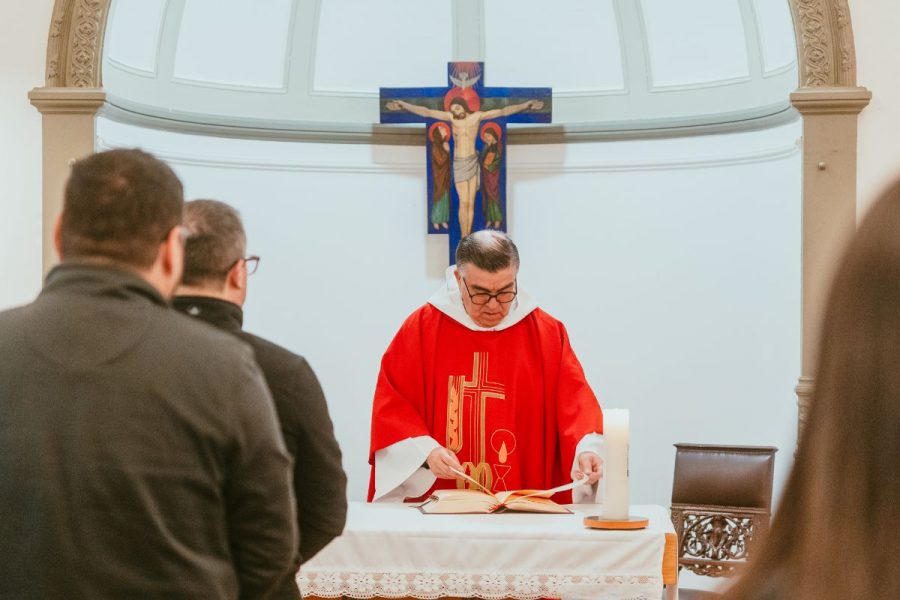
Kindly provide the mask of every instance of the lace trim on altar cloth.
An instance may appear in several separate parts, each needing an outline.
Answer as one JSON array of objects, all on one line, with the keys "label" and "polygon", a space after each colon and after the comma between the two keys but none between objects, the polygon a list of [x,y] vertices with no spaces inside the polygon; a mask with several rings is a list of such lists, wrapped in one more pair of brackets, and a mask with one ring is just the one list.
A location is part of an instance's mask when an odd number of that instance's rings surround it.
[{"label": "lace trim on altar cloth", "polygon": [[304,597],[335,598],[345,596],[356,599],[412,597],[421,600],[432,600],[444,597],[480,598],[486,600],[500,600],[506,598],[521,600],[534,600],[540,598],[554,598],[596,600],[659,600],[663,586],[662,577],[645,576],[608,576],[460,574],[430,573],[301,572],[297,576],[297,582]]}]

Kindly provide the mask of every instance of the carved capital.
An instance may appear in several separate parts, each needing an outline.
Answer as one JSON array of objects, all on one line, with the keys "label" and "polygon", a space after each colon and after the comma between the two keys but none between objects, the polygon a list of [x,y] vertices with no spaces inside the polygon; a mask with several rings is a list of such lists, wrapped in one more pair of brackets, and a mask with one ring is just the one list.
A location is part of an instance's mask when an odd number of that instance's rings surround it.
[{"label": "carved capital", "polygon": [[84,114],[95,115],[105,103],[106,95],[102,89],[81,87],[77,88],[54,88],[44,87],[31,90],[28,95],[31,103],[43,114]]},{"label": "carved capital", "polygon": [[800,78],[800,87],[854,86],[856,81],[856,61],[852,29],[847,0],[789,0],[794,18],[801,69]]},{"label": "carved capital", "polygon": [[56,0],[53,11],[48,40],[46,72],[46,86],[50,88],[67,87],[90,88],[102,88],[101,67],[103,38],[111,0]]},{"label": "carved capital", "polygon": [[865,87],[846,86],[838,87],[830,87],[801,88],[791,94],[791,104],[804,116],[820,114],[857,114],[870,103],[872,93]]}]

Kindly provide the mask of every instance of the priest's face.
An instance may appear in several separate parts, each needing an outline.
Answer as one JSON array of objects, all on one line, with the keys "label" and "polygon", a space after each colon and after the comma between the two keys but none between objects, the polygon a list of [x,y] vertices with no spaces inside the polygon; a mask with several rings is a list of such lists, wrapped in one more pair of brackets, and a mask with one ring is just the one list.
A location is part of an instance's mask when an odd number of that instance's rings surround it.
[{"label": "priest's face", "polygon": [[492,295],[504,292],[516,292],[516,284],[517,268],[512,266],[493,272],[486,271],[470,264],[462,266],[462,271],[457,270],[455,274],[458,282],[464,307],[468,315],[481,327],[495,327],[509,312],[513,302],[500,303],[496,297],[490,298],[485,305],[476,302],[480,299],[485,297],[480,295],[487,294]]}]

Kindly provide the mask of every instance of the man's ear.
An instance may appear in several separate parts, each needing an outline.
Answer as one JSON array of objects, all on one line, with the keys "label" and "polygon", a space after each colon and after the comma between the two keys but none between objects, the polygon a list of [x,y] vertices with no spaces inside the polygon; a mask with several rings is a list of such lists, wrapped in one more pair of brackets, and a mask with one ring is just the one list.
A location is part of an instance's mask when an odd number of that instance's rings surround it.
[{"label": "man's ear", "polygon": [[180,282],[183,272],[184,246],[183,230],[180,226],[174,226],[160,244],[155,261],[147,271],[146,277],[164,298],[171,298]]},{"label": "man's ear", "polygon": [[163,271],[166,275],[177,275],[177,284],[180,280],[183,271],[184,245],[183,231],[181,226],[176,226],[172,228],[161,246],[160,253],[161,266]]},{"label": "man's ear", "polygon": [[243,260],[238,260],[235,264],[229,271],[226,280],[227,287],[243,292],[246,288],[247,284],[247,271]]},{"label": "man's ear", "polygon": [[53,237],[54,245],[55,249],[60,260],[63,260],[62,245],[61,237],[62,217],[62,212],[57,217],[54,227]]}]

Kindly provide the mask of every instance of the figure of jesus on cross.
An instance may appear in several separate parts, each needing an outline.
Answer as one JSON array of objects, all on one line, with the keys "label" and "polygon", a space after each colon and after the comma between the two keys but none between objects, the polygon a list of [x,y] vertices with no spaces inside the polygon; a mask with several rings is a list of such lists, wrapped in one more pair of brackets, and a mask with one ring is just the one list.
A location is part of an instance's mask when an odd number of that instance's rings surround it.
[{"label": "figure of jesus on cross", "polygon": [[[381,122],[386,123],[425,122],[428,126],[428,182],[433,202],[431,224],[436,233],[449,233],[451,253],[459,239],[469,234],[477,226],[505,230],[505,153],[500,150],[506,139],[506,122],[550,122],[550,88],[487,88],[483,86],[483,63],[448,63],[448,75],[452,85],[445,88],[381,88]],[[452,150],[452,169],[453,187],[458,198],[457,227],[449,227],[449,194],[445,196],[446,171],[442,170],[449,141]],[[482,191],[481,198],[484,217],[481,223],[475,212],[483,172],[491,178],[491,194]],[[449,123],[450,131],[440,128],[434,123]]]},{"label": "figure of jesus on cross", "polygon": [[453,172],[454,183],[459,199],[459,221],[462,238],[471,233],[474,216],[475,197],[479,187],[479,156],[475,146],[475,141],[478,137],[478,128],[482,121],[509,116],[530,109],[540,110],[545,104],[539,100],[532,100],[498,109],[483,111],[477,110],[473,111],[463,97],[455,97],[450,102],[450,111],[433,110],[424,106],[414,105],[401,100],[389,101],[386,106],[390,110],[405,110],[420,116],[450,122],[454,141]]}]

